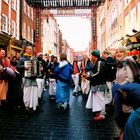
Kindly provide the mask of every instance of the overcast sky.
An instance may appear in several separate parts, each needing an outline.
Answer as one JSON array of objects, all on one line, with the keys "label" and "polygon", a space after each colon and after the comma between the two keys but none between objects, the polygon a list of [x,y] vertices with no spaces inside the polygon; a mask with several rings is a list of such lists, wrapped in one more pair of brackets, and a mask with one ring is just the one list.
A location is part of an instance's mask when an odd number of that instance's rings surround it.
[{"label": "overcast sky", "polygon": [[71,48],[74,48],[75,51],[82,51],[86,49],[84,48],[87,48],[89,44],[91,37],[91,31],[90,20],[88,18],[74,17],[55,17],[57,20],[57,24],[58,22],[61,31],[63,35],[63,39],[67,40],[67,41]]}]

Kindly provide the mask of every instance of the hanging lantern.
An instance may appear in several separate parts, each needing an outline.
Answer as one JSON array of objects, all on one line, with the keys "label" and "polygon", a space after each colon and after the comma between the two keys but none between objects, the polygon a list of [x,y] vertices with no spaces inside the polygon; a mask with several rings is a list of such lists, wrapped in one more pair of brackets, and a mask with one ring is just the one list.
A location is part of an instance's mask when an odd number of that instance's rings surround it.
[{"label": "hanging lantern", "polygon": [[135,50],[132,51],[132,55],[138,55],[139,51],[135,49]]},{"label": "hanging lantern", "polygon": [[131,51],[127,50],[129,51],[126,51],[126,55],[129,56],[131,56]]}]

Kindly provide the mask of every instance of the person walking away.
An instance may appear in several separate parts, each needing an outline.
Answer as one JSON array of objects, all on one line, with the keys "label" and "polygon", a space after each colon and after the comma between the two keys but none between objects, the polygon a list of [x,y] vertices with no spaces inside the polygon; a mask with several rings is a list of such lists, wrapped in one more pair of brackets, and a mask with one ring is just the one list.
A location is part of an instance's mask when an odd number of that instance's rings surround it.
[{"label": "person walking away", "polygon": [[70,97],[70,91],[72,79],[71,74],[72,76],[73,69],[72,65],[67,61],[67,55],[65,53],[61,53],[63,54],[60,54],[60,60],[59,65],[57,65],[55,69],[56,81],[57,79],[56,86],[56,101],[57,107],[58,109],[62,109],[62,110],[67,108],[69,103]]},{"label": "person walking away", "polygon": [[94,50],[93,52],[92,50],[91,57],[91,61],[94,65],[91,74],[86,77],[89,81],[90,79],[90,84],[91,86],[89,95],[87,100],[86,107],[88,109],[92,109],[92,112],[99,112],[94,118],[93,116],[93,120],[96,121],[104,120],[105,118],[105,113],[106,115],[105,108],[105,102],[104,95],[107,88],[106,85],[105,73],[106,69],[105,68],[105,64],[104,62],[100,60],[100,51],[98,50]]},{"label": "person walking away", "polygon": [[81,89],[79,84],[80,76],[80,72],[81,74],[80,69],[80,65],[81,65],[78,61],[78,60],[77,56],[74,56],[73,63],[73,72],[72,77],[74,84],[75,88],[74,86],[73,95],[74,96],[80,95],[79,94],[80,91],[81,93]]}]

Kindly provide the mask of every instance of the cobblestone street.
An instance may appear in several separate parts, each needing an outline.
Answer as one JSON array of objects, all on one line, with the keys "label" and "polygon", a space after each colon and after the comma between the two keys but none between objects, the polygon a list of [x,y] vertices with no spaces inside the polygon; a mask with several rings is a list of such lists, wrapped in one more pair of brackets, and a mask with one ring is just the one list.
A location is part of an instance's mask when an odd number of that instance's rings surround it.
[{"label": "cobblestone street", "polygon": [[89,109],[88,111],[85,107],[86,100],[81,97],[83,96],[79,96],[77,97],[71,96],[71,99],[69,109],[64,112],[61,112],[57,110],[56,109],[55,103],[49,100],[48,92],[44,92],[43,96],[43,100],[46,102],[42,105],[43,112],[38,113],[31,115],[27,115],[24,111],[19,109],[17,110],[10,110],[12,109],[4,110],[0,110],[0,139],[3,140],[16,140],[20,139],[29,140],[79,140],[114,140],[114,138],[118,136],[118,132],[119,132],[115,123],[114,120],[112,113],[107,115],[106,119],[104,121],[96,123],[92,121],[93,114]]}]

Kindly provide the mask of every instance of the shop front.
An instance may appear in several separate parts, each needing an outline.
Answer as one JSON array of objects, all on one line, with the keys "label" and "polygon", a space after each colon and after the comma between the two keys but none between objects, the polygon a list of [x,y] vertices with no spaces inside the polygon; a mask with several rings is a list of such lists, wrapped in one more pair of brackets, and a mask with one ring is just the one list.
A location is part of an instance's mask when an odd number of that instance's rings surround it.
[{"label": "shop front", "polygon": [[22,49],[23,50],[22,46],[22,42],[20,40],[16,40],[18,39],[12,37],[6,33],[2,32],[0,34],[0,48],[3,48],[5,50],[6,54],[7,57],[10,58],[13,56],[16,56],[17,53],[21,53]]},{"label": "shop front", "polygon": [[10,57],[16,56],[17,53],[20,53],[21,54],[23,50],[22,45],[22,41],[18,40],[14,38],[10,38],[8,47],[7,48],[7,56]]},{"label": "shop front", "polygon": [[0,35],[0,48],[3,48],[7,53],[7,47],[9,44],[10,36],[8,34],[1,32]]},{"label": "shop front", "polygon": [[126,46],[128,50],[127,53],[127,55],[136,56],[137,56],[138,59],[140,59],[140,32],[137,32],[137,33],[129,37],[126,42]]}]

